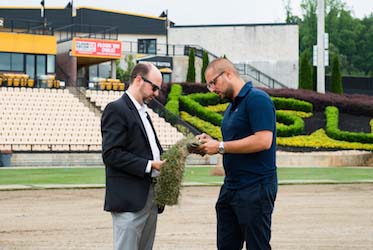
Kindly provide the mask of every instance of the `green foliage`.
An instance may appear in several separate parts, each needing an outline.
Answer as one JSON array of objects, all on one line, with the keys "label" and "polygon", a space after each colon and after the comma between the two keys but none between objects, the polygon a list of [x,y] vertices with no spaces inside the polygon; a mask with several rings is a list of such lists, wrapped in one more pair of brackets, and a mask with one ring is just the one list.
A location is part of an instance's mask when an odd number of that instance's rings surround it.
[{"label": "green foliage", "polygon": [[298,116],[284,112],[280,111],[276,111],[276,117],[277,121],[281,124],[277,124],[277,136],[282,137],[288,137],[302,134],[304,131],[304,120]]},{"label": "green foliage", "polygon": [[[373,14],[361,20],[352,16],[351,12],[345,4],[343,0],[328,0],[326,3],[326,8],[325,21],[326,31],[329,35],[329,49],[331,53],[339,53],[341,62],[341,73],[350,75],[355,74],[359,75],[363,74],[368,75],[373,66],[373,54],[372,50],[373,44]],[[311,48],[317,43],[316,39],[317,33],[317,18],[316,14],[317,6],[317,0],[302,0],[301,7],[303,13],[302,17],[296,17],[291,14],[291,9],[287,8],[286,11],[289,12],[287,16],[297,20],[299,25],[299,45],[300,53]]]},{"label": "green foliage", "polygon": [[182,119],[195,127],[201,131],[204,132],[214,138],[220,140],[222,140],[222,136],[221,133],[220,128],[221,127],[212,125],[210,122],[207,122],[195,116],[193,116],[187,113],[188,112],[181,111],[180,114]]},{"label": "green foliage", "polygon": [[286,146],[297,147],[320,148],[348,149],[359,150],[366,150],[373,151],[373,143],[368,143],[350,142],[337,140],[332,138],[328,137],[324,129],[320,129],[309,135],[302,135],[290,137],[277,137],[276,142],[277,140],[277,145]]},{"label": "green foliage", "polygon": [[186,82],[194,82],[196,81],[195,64],[195,53],[194,48],[190,48],[189,53],[188,66]]},{"label": "green foliage", "polygon": [[302,89],[314,90],[313,82],[313,78],[312,71],[313,70],[312,66],[309,61],[309,57],[308,50],[306,50],[302,53],[301,58],[299,76],[299,88]]},{"label": "green foliage", "polygon": [[126,71],[125,69],[122,81],[128,83],[130,82],[130,76],[131,72],[135,65],[133,56],[134,55],[130,54],[125,57],[125,62],[127,66]]},{"label": "green foliage", "polygon": [[206,83],[205,74],[204,74],[207,67],[209,63],[209,59],[208,54],[206,51],[203,51],[202,65],[201,74],[201,83]]},{"label": "green foliage", "polygon": [[302,118],[309,118],[313,116],[313,113],[309,113],[300,111],[290,110],[281,110],[281,112],[288,114],[295,115]]},{"label": "green foliage", "polygon": [[331,90],[333,93],[342,94],[343,94],[343,87],[341,74],[340,70],[340,66],[339,62],[338,55],[336,52],[333,57],[332,71],[331,80]]},{"label": "green foliage", "polygon": [[200,118],[213,124],[213,125],[220,126],[222,121],[222,116],[219,114],[212,112],[211,112],[206,108],[191,98],[185,96],[181,96],[179,100],[180,100],[180,104],[182,105],[182,110],[183,110],[194,116],[198,116]]},{"label": "green foliage", "polygon": [[187,97],[190,98],[195,101],[204,106],[210,105],[214,105],[223,102],[227,102],[223,100],[215,93],[211,92],[208,93],[197,93],[188,95]]},{"label": "green foliage", "polygon": [[179,115],[179,98],[182,94],[182,86],[179,84],[172,84],[170,92],[168,96],[168,101],[165,107],[171,112],[176,115]]},{"label": "green foliage", "polygon": [[120,66],[120,61],[119,59],[115,61],[116,65],[116,78],[120,80],[122,82],[124,82],[124,78],[125,72]]},{"label": "green foliage", "polygon": [[276,108],[276,110],[294,110],[306,112],[313,112],[313,107],[312,103],[305,101],[300,100],[293,98],[273,97],[271,97],[272,100]]},{"label": "green foliage", "polygon": [[326,132],[329,137],[337,140],[353,142],[368,143],[373,143],[373,134],[369,133],[361,133],[357,132],[341,131],[339,128],[339,112],[338,108],[332,106],[328,106],[325,111],[326,121]]},{"label": "green foliage", "polygon": [[214,105],[208,106],[207,105],[207,109],[213,112],[219,113],[223,113],[227,108],[229,104],[230,103],[223,103],[221,104]]},{"label": "green foliage", "polygon": [[373,135],[373,118],[370,122],[371,132]]},{"label": "green foliage", "polygon": [[179,98],[182,94],[182,86],[179,84],[172,84],[170,92],[168,96],[168,101],[165,107],[170,113],[167,112],[165,118],[166,120],[172,124],[175,124],[178,116],[179,116]]}]

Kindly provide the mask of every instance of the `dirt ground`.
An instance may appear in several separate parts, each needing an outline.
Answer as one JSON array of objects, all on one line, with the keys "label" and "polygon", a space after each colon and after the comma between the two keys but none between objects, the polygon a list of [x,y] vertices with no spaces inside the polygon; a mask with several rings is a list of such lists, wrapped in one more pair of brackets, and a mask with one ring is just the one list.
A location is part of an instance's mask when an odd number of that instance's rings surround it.
[{"label": "dirt ground", "polygon": [[[0,191],[0,250],[70,250],[74,249],[95,250],[112,250],[112,227],[110,214],[102,211],[104,189],[77,189],[73,190],[50,190]],[[373,184],[361,184],[357,185],[294,185],[280,186],[273,219],[272,236],[272,249],[300,249],[304,250],[325,249],[357,249],[362,250],[373,249]],[[179,205],[166,208],[165,213],[160,216],[154,250],[209,250],[216,249],[215,244],[216,236],[214,204],[220,187],[184,187]]]}]

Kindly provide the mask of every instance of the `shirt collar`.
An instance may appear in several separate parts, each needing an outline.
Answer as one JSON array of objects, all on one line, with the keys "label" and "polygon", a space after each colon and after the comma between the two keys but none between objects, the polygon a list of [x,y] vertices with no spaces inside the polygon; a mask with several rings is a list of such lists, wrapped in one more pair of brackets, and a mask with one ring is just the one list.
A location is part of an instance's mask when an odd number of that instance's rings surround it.
[{"label": "shirt collar", "polygon": [[244,97],[250,92],[253,87],[251,82],[250,81],[246,83],[245,84],[241,89],[237,96],[236,96],[232,102],[232,106],[231,110],[234,110],[239,104]]},{"label": "shirt collar", "polygon": [[138,111],[139,112],[146,113],[147,109],[147,105],[145,104],[141,105],[130,93],[129,91],[126,91],[126,93],[129,97],[130,99],[133,103]]},{"label": "shirt collar", "polygon": [[253,87],[251,81],[250,81],[246,83],[245,84],[242,88],[237,96],[237,97],[242,98],[246,96],[251,90]]}]

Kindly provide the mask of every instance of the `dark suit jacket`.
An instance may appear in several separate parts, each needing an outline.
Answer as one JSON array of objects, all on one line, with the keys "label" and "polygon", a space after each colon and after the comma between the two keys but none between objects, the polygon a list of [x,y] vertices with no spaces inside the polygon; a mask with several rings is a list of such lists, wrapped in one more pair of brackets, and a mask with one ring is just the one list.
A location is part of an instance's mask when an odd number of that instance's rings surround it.
[{"label": "dark suit jacket", "polygon": [[[151,181],[151,175],[145,172],[148,161],[153,159],[150,144],[146,132],[139,114],[135,106],[127,94],[125,93],[121,98],[107,105],[102,115],[101,125],[102,141],[102,156],[106,171],[106,189],[104,210],[114,212],[135,212],[141,210],[145,205]],[[162,149],[156,135],[156,142],[162,154]]]}]

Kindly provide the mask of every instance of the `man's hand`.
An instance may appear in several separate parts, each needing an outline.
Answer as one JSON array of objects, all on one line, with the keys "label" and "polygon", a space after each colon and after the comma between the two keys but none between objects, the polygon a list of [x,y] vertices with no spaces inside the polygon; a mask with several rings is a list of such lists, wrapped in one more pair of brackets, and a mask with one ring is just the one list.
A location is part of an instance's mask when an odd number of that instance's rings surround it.
[{"label": "man's hand", "polygon": [[156,170],[160,171],[160,170],[162,166],[166,161],[167,160],[162,160],[160,161],[151,161],[151,167],[152,169],[156,169]]},{"label": "man's hand", "polygon": [[220,142],[216,140],[212,139],[211,140],[211,136],[210,139],[202,139],[202,145],[200,147],[201,150],[210,155],[219,153],[218,152],[218,150]]},{"label": "man's hand", "polygon": [[208,135],[204,133],[201,134],[196,136],[196,137],[199,141],[203,143],[204,141],[208,140],[212,140],[212,138]]}]

